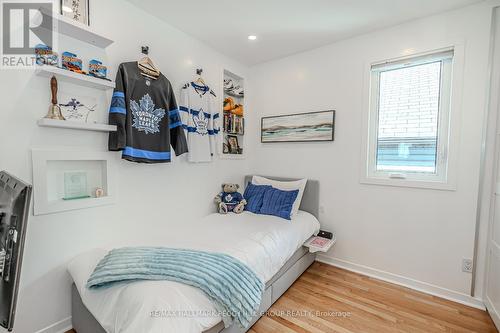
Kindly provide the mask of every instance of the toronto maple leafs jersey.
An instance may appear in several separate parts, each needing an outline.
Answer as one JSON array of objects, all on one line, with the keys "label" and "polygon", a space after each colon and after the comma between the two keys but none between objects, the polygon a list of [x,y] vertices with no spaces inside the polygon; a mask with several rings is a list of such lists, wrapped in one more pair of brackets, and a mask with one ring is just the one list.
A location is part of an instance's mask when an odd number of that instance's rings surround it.
[{"label": "toronto maple leafs jersey", "polygon": [[172,146],[177,156],[189,151],[179,112],[172,87],[168,79],[162,73],[156,80],[148,78],[142,75],[136,61],[120,64],[116,78],[116,87],[114,91],[109,112],[109,124],[117,126],[117,132],[110,132],[109,139],[109,151],[122,151],[122,158],[130,161],[148,163],[161,163],[170,162],[171,158],[170,146]]},{"label": "toronto maple leafs jersey", "polygon": [[188,150],[188,160],[191,162],[210,162],[215,151],[216,145],[216,137],[220,130],[219,125],[219,114],[216,110],[215,96],[211,94],[209,86],[201,86],[191,81],[187,87],[181,90],[181,99],[179,108],[183,127],[187,136]]},{"label": "toronto maple leafs jersey", "polygon": [[243,195],[241,193],[237,192],[231,192],[233,193],[225,192],[220,192],[219,195],[221,199],[226,205],[229,209],[230,210],[234,209],[243,199]]}]

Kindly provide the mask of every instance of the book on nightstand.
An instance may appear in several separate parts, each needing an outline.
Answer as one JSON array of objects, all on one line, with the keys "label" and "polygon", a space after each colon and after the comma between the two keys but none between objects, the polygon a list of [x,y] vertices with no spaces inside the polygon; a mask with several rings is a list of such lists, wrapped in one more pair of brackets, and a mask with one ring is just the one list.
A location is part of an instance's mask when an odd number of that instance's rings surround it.
[{"label": "book on nightstand", "polygon": [[305,246],[309,248],[309,252],[313,253],[316,252],[326,252],[335,244],[336,240],[335,236],[334,235],[332,239],[329,239],[317,236],[313,236],[305,242],[304,245]]}]

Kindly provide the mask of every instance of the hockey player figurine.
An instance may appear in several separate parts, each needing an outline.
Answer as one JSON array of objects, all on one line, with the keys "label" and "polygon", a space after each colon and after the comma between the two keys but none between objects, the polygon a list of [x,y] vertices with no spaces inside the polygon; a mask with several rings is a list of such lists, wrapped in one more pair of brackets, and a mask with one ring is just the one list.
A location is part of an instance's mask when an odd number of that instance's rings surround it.
[{"label": "hockey player figurine", "polygon": [[238,192],[239,186],[238,184],[222,184],[222,191],[214,198],[214,202],[218,205],[218,212],[221,214],[226,214],[229,212],[233,212],[237,214],[242,213],[247,202],[243,197],[241,193]]}]

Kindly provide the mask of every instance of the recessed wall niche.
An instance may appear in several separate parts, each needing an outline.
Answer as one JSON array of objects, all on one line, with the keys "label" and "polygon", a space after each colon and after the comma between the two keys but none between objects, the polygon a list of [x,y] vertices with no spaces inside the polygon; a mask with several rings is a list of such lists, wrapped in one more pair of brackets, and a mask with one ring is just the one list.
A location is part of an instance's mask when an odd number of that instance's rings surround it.
[{"label": "recessed wall niche", "polygon": [[107,152],[78,151],[74,150],[60,151],[52,150],[32,149],[32,155],[33,167],[34,215],[48,214],[71,210],[88,208],[111,204],[115,202],[113,182],[112,162]]}]

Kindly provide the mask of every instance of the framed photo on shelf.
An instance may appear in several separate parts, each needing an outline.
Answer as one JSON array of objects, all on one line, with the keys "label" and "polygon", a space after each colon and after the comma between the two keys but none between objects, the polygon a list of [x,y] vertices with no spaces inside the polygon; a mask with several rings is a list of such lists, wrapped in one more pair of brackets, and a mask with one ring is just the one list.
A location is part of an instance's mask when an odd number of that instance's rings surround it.
[{"label": "framed photo on shelf", "polygon": [[238,154],[240,150],[237,136],[229,135],[227,137],[228,145],[230,154]]},{"label": "framed photo on shelf", "polygon": [[89,0],[61,0],[60,7],[62,17],[63,16],[71,19],[85,25],[90,25],[89,4]]},{"label": "framed photo on shelf", "polygon": [[307,142],[334,141],[335,113],[334,109],[326,111],[312,112],[286,115],[263,117],[261,120],[261,143],[287,142]]}]

